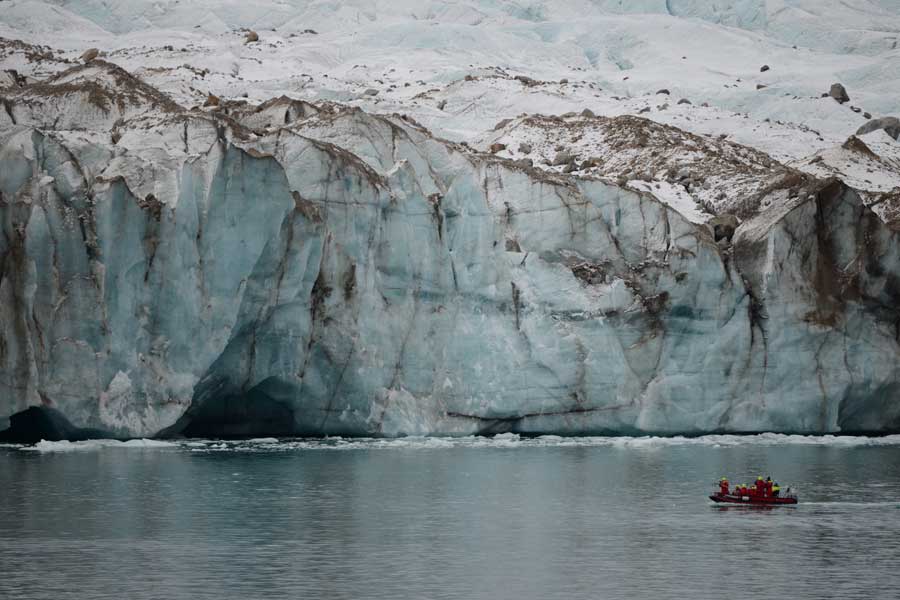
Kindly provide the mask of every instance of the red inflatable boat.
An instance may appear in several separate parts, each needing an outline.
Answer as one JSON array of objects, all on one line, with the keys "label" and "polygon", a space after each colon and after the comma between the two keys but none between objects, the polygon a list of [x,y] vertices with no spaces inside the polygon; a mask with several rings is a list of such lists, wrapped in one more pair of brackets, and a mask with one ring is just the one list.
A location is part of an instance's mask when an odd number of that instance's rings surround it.
[{"label": "red inflatable boat", "polygon": [[797,496],[793,494],[774,496],[759,496],[726,494],[722,494],[717,492],[708,497],[715,502],[720,503],[750,505],[762,505],[766,506],[781,505],[795,505],[799,502]]}]

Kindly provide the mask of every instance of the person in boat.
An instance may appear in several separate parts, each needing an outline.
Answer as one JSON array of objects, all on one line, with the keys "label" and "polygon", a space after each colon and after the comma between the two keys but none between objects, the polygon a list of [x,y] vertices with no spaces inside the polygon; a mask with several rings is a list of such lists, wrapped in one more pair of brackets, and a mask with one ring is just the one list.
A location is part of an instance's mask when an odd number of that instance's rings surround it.
[{"label": "person in boat", "polygon": [[765,487],[765,483],[762,477],[758,475],[755,485],[755,495],[760,497],[764,496]]},{"label": "person in boat", "polygon": [[772,494],[774,497],[778,497],[780,493],[780,488],[777,482],[774,482],[772,488]]},{"label": "person in boat", "polygon": [[771,478],[772,477],[767,476],[765,483],[766,489],[766,495],[768,496],[772,496],[773,492],[773,486],[774,484]]},{"label": "person in boat", "polygon": [[722,477],[719,484],[720,486],[720,494],[725,495],[729,495],[729,483],[727,477]]}]

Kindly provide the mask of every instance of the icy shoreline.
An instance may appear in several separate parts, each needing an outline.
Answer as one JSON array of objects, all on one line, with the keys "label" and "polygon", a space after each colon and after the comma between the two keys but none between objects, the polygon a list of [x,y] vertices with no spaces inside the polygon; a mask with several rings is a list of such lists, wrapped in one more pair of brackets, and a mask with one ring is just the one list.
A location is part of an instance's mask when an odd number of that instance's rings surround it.
[{"label": "icy shoreline", "polygon": [[688,446],[726,447],[751,445],[758,446],[817,446],[842,448],[900,446],[900,434],[880,436],[813,436],[763,433],[751,435],[708,435],[692,437],[676,436],[601,436],[569,437],[550,435],[531,437],[514,434],[499,434],[492,436],[379,438],[263,438],[240,440],[187,439],[172,441],[141,439],[125,441],[103,440],[89,440],[78,442],[60,441],[56,442],[42,441],[34,445],[2,444],[0,448],[17,449],[24,452],[59,453],[110,450],[177,450],[195,452],[272,452],[310,450],[420,450],[482,448],[547,448],[602,447],[632,449],[647,449]]}]

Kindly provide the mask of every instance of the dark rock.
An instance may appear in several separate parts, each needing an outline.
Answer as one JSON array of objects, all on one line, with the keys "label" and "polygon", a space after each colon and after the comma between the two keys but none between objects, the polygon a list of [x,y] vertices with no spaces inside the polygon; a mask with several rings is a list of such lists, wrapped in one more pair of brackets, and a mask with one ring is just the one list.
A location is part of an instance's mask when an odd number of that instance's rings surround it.
[{"label": "dark rock", "polygon": [[563,173],[571,173],[580,170],[580,168],[576,162],[573,161],[566,165],[567,166],[563,169]]},{"label": "dark rock", "polygon": [[551,163],[551,166],[559,166],[574,162],[575,158],[570,152],[564,151],[559,151],[556,155]]},{"label": "dark rock", "polygon": [[662,94],[669,95],[670,93],[670,91],[669,90],[664,88],[657,91],[656,94]]},{"label": "dark rock", "polygon": [[379,94],[379,90],[373,88],[369,88],[364,91],[364,95],[375,96]]},{"label": "dark rock", "polygon": [[521,143],[518,149],[518,152],[524,154],[529,154],[531,153],[533,149],[531,145],[526,143]]},{"label": "dark rock", "polygon": [[862,111],[859,107],[851,106],[851,110],[856,113],[861,113]]},{"label": "dark rock", "polygon": [[689,100],[685,98],[682,98],[676,103],[680,105],[683,104],[692,105],[692,102]]},{"label": "dark rock", "polygon": [[97,58],[99,54],[99,50],[96,48],[90,48],[83,53],[80,58],[84,63],[88,63]]},{"label": "dark rock", "polygon": [[492,154],[495,154],[504,150],[507,148],[506,144],[500,143],[492,143],[489,149]]},{"label": "dark rock", "polygon": [[845,88],[842,84],[838,83],[833,83],[828,93],[829,97],[830,96],[838,102],[842,104],[851,100]]},{"label": "dark rock", "polygon": [[648,107],[644,107],[638,111],[638,114],[648,113],[652,110]]},{"label": "dark rock", "polygon": [[562,84],[568,84],[569,82],[569,80],[565,78],[563,79],[561,79],[559,83]]},{"label": "dark rock", "polygon": [[896,140],[900,137],[900,119],[889,116],[871,120],[862,126],[857,130],[856,135],[863,135],[877,130],[882,129],[889,135]]},{"label": "dark rock", "polygon": [[212,107],[220,105],[220,98],[215,95],[210,93],[204,103],[203,107]]},{"label": "dark rock", "polygon": [[526,168],[532,168],[534,165],[532,158],[523,158],[514,161],[514,164],[519,167]]},{"label": "dark rock", "polygon": [[762,84],[757,84],[756,87],[757,90],[759,90],[767,88],[769,86]]},{"label": "dark rock", "polygon": [[512,119],[508,118],[504,119],[500,120],[502,121],[497,122],[493,128],[494,132],[505,127],[510,123],[512,122]]},{"label": "dark rock", "polygon": [[447,101],[446,99],[442,99],[437,105],[437,108],[440,110],[444,110],[445,106],[446,108]]},{"label": "dark rock", "polygon": [[586,108],[582,111],[580,115],[581,117],[590,118],[594,118],[597,116],[591,110]]},{"label": "dark rock", "polygon": [[765,72],[770,70],[770,68],[768,65],[764,65],[760,68],[760,72]]},{"label": "dark rock", "polygon": [[863,117],[867,119],[871,119],[872,117],[871,113],[867,112],[864,112],[863,115]]},{"label": "dark rock", "polygon": [[724,214],[715,217],[708,222],[708,226],[713,230],[714,238],[717,242],[724,240],[730,242],[739,224],[737,217],[730,214]]},{"label": "dark rock", "polygon": [[10,428],[0,432],[0,442],[9,443],[33,444],[42,440],[53,441],[59,441],[63,440],[76,441],[91,439],[111,439],[116,437],[112,432],[97,429],[81,428],[75,426],[59,411],[53,408],[45,406],[33,406],[10,417]]},{"label": "dark rock", "polygon": [[517,75],[514,79],[529,87],[536,85],[538,82],[532,78],[522,75]]},{"label": "dark rock", "polygon": [[259,37],[257,32],[251,30],[246,34],[244,42],[246,44],[257,42],[259,41]]}]

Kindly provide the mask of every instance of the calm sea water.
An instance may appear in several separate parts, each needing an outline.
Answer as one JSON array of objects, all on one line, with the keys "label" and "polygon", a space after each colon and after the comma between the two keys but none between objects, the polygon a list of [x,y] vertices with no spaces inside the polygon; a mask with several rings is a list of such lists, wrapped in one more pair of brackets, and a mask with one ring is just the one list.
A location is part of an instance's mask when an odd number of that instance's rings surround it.
[{"label": "calm sea water", "polygon": [[[410,598],[566,598],[721,598],[725,597],[850,598],[894,597],[900,587],[900,437],[835,439],[774,436],[679,439],[521,439],[507,436],[461,440],[185,442],[170,446],[47,444],[38,449],[0,448],[0,599]],[[771,509],[719,508],[706,499],[713,480],[724,474],[745,479],[768,474],[800,491],[800,506]]]}]

